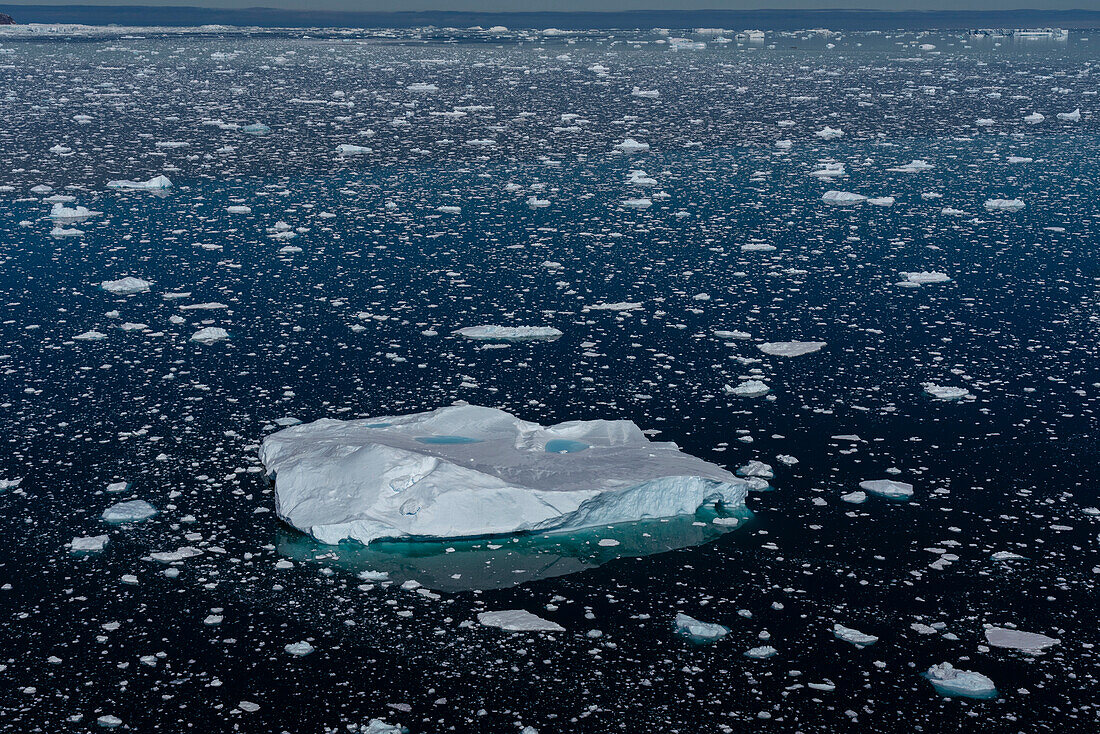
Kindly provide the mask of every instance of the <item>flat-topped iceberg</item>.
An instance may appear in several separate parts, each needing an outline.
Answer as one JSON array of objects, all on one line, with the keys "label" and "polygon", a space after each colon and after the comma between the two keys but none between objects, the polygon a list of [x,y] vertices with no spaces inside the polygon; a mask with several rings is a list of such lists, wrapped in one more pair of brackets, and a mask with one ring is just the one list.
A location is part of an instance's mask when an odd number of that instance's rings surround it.
[{"label": "flat-topped iceberg", "polygon": [[528,326],[509,327],[493,325],[466,327],[453,331],[455,335],[462,336],[471,340],[492,341],[556,340],[564,333],[555,328]]},{"label": "flat-topped iceberg", "polygon": [[107,183],[107,188],[129,190],[160,190],[167,189],[172,187],[172,182],[166,176],[160,175],[145,181],[121,180],[114,180]]},{"label": "flat-topped iceberg", "polygon": [[131,276],[126,277],[116,280],[103,281],[99,286],[104,290],[111,293],[119,295],[131,295],[148,291],[153,282]]},{"label": "flat-topped iceberg", "polygon": [[740,479],[726,470],[680,451],[674,443],[651,442],[633,422],[622,420],[571,421],[550,426],[524,421],[498,409],[460,404],[424,413],[349,421],[325,419],[281,430],[265,439],[259,455],[267,471],[275,476],[276,511],[285,522],[324,543],[336,544],[348,538],[366,544],[378,539],[471,537],[539,531],[560,531],[690,514],[708,503],[741,509],[748,489],[764,482]]},{"label": "flat-topped iceberg", "polygon": [[949,663],[945,662],[931,667],[924,675],[941,695],[952,697],[961,697],[983,699],[997,697],[997,691],[992,680],[985,675],[975,672],[956,669]]}]

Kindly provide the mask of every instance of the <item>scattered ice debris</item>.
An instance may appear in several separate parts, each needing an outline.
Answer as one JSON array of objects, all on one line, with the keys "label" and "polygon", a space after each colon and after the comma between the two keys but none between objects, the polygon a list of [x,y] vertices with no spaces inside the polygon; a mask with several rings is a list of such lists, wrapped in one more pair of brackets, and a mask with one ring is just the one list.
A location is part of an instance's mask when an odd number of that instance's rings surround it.
[{"label": "scattered ice debris", "polygon": [[146,181],[114,180],[107,183],[107,188],[130,190],[161,190],[171,188],[173,184],[165,175],[158,175]]},{"label": "scattered ice debris", "polygon": [[949,663],[945,662],[929,668],[925,675],[940,695],[980,699],[994,698],[998,695],[993,680],[980,673],[956,669]]},{"label": "scattered ice debris", "polygon": [[675,633],[697,643],[709,643],[717,641],[729,634],[730,628],[719,624],[703,622],[693,618],[683,613],[676,613],[673,624]]},{"label": "scattered ice debris", "polygon": [[789,341],[787,342],[771,342],[761,343],[757,345],[758,349],[766,354],[773,356],[792,357],[800,356],[816,352],[826,346],[826,342],[820,341]]},{"label": "scattered ice debris", "polygon": [[107,508],[102,514],[102,520],[111,523],[122,523],[143,521],[156,515],[158,511],[154,506],[143,500],[133,500],[115,504]]},{"label": "scattered ice debris", "polygon": [[987,210],[994,211],[1002,211],[1015,212],[1025,208],[1025,203],[1019,199],[987,199],[984,205]]},{"label": "scattered ice debris", "polygon": [[226,339],[230,336],[225,329],[217,327],[206,327],[193,334],[190,341],[193,341],[208,344]]},{"label": "scattered ice debris", "polygon": [[[521,420],[499,409],[459,404],[424,413],[346,421],[324,419],[275,433],[264,440],[260,455],[267,472],[275,475],[276,509],[282,519],[321,542],[334,544],[348,538],[366,544],[381,538],[422,537],[446,538],[581,528],[694,513],[702,505],[742,506],[750,484],[717,466],[681,452],[674,444],[651,442],[634,423],[623,420],[572,421],[547,427]],[[567,451],[554,451],[554,442],[570,441]],[[338,496],[329,491],[334,485],[342,488]],[[580,443],[590,450],[574,450]]]},{"label": "scattered ice debris", "polygon": [[286,652],[293,656],[299,657],[303,657],[308,655],[315,651],[315,647],[306,641],[301,641],[299,642],[286,644],[284,648]]},{"label": "scattered ice debris", "polygon": [[926,382],[921,384],[926,393],[939,400],[957,400],[971,396],[971,394],[966,388],[947,386],[941,386],[931,382]]},{"label": "scattered ice debris", "polygon": [[988,626],[985,630],[985,636],[989,645],[993,647],[1012,649],[1032,653],[1040,652],[1045,649],[1059,644],[1061,640],[1037,633],[1033,633],[1002,627]]},{"label": "scattered ice debris", "polygon": [[822,195],[822,201],[830,204],[839,205],[852,205],[866,202],[868,197],[858,194],[835,190],[831,190]]},{"label": "scattered ice debris", "polygon": [[74,553],[92,553],[102,551],[106,546],[109,540],[109,536],[105,534],[102,535],[77,537],[73,538],[69,545],[70,551]]},{"label": "scattered ice debris", "polygon": [[108,292],[118,295],[130,295],[145,292],[149,290],[153,283],[150,281],[135,277],[129,276],[116,280],[104,281],[100,284],[100,288]]},{"label": "scattered ice debris", "polygon": [[453,331],[454,334],[473,340],[488,341],[504,341],[555,340],[562,336],[562,332],[556,328],[527,326],[510,327],[491,325],[467,327]]},{"label": "scattered ice debris", "polygon": [[884,480],[869,480],[861,481],[859,485],[863,490],[882,497],[892,499],[907,499],[913,495],[914,491],[913,485],[899,481],[883,479]]},{"label": "scattered ice debris", "polygon": [[878,637],[866,634],[854,629],[835,623],[833,627],[833,634],[839,639],[861,648],[874,644],[878,641]]},{"label": "scattered ice debris", "polygon": [[753,379],[743,381],[734,387],[725,384],[724,389],[725,393],[738,397],[745,398],[751,398],[763,396],[770,392],[770,387],[762,381]]},{"label": "scattered ice debris", "polygon": [[498,628],[508,631],[518,632],[539,631],[564,632],[565,628],[555,622],[541,618],[531,612],[520,609],[498,611],[482,612],[477,615],[478,622],[484,626]]}]

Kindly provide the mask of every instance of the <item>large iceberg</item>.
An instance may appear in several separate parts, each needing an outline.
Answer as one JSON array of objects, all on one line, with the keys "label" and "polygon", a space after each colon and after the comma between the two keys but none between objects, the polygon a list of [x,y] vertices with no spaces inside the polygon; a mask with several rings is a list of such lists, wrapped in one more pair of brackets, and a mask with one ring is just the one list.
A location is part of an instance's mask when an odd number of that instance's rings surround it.
[{"label": "large iceberg", "polygon": [[264,439],[259,458],[275,478],[276,512],[289,524],[323,543],[336,544],[348,538],[366,544],[379,539],[416,538],[454,538],[584,528],[693,513],[701,506],[718,503],[725,508],[742,508],[747,491],[767,482],[739,478],[724,469],[684,453],[673,443],[651,442],[633,422],[622,420],[572,421],[544,427],[493,408],[461,404],[424,413],[349,421],[326,419],[287,428]]}]

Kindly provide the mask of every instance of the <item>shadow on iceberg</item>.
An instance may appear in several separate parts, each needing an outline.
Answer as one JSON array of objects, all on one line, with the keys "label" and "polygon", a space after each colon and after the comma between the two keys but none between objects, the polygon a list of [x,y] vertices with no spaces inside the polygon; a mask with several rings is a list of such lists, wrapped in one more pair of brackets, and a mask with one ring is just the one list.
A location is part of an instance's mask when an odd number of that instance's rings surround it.
[{"label": "shadow on iceberg", "polygon": [[278,530],[277,549],[279,554],[296,562],[321,564],[355,573],[365,571],[389,573],[389,580],[399,584],[412,579],[430,590],[452,592],[508,588],[532,581],[563,576],[591,569],[620,558],[636,558],[704,544],[746,525],[754,515],[745,507],[719,512],[709,506],[701,508],[693,515],[654,519],[555,533],[533,533],[455,540],[376,541],[366,546],[354,542],[326,545],[290,528],[282,527]]}]

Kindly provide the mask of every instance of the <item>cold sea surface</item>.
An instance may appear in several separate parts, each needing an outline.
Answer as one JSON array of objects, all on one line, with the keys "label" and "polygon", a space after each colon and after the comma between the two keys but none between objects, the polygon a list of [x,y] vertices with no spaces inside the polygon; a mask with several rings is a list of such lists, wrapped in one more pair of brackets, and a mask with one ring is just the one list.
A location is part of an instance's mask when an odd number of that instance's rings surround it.
[{"label": "cold sea surface", "polygon": [[[760,44],[686,31],[253,31],[24,27],[0,33],[0,731],[345,732],[378,718],[413,732],[661,732],[1088,732],[1100,730],[1096,700],[1100,509],[1096,439],[1100,184],[1096,73],[1100,36],[1074,30],[1066,41],[974,39],[963,33],[768,33]],[[731,472],[755,459],[773,466],[772,490],[751,493],[733,522],[717,523],[714,511],[572,533],[325,547],[281,522],[257,450],[266,435],[302,420],[391,416],[434,409],[459,401],[502,408],[528,421],[625,419]],[[997,694],[982,700],[941,696],[921,674],[941,662],[990,677]],[[559,339],[491,344],[451,334],[478,325],[556,327]],[[478,613],[517,608],[559,624],[564,632],[510,632],[478,624]],[[989,646],[987,625],[1040,633],[1060,642],[1038,653]],[[674,633],[677,612],[731,629],[723,639],[702,645]],[[158,514],[139,522],[106,524],[102,511],[128,499],[149,502]],[[908,500],[853,494],[879,478],[913,485]],[[759,344],[824,341],[822,348],[796,357]],[[834,635],[836,623],[879,638],[863,648]],[[72,552],[74,538],[109,536],[99,552]],[[107,183],[160,177],[171,186],[136,190]]]}]

